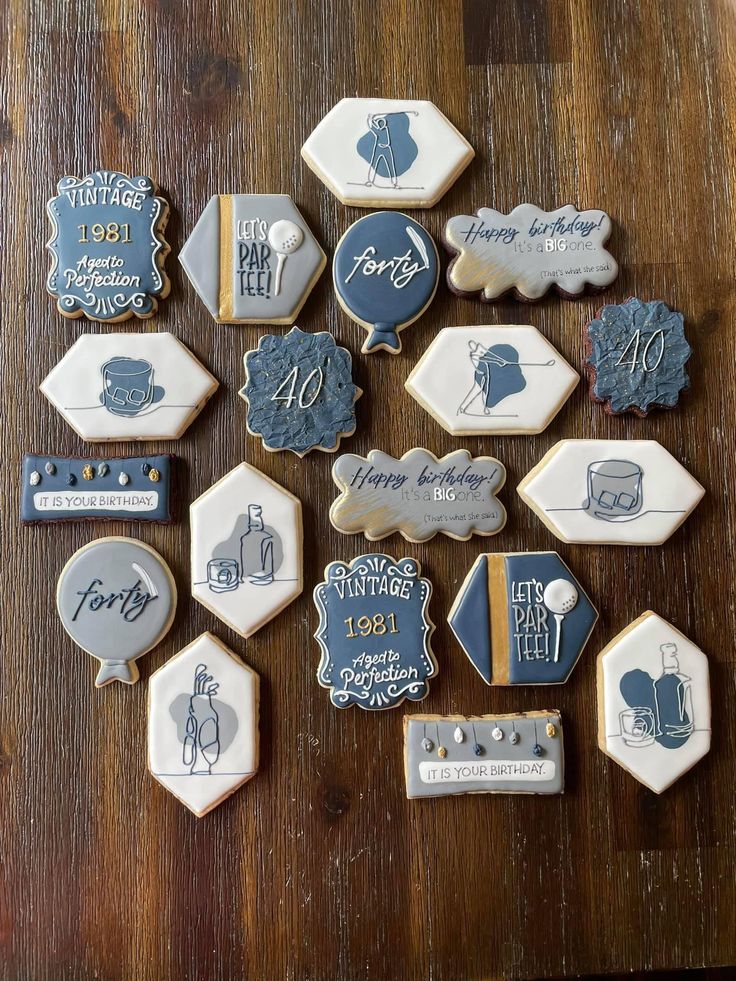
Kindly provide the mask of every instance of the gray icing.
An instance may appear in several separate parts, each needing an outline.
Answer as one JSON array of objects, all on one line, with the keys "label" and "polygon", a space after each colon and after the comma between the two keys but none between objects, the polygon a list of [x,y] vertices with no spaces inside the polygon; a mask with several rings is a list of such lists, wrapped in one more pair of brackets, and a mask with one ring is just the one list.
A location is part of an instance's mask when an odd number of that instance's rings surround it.
[{"label": "gray icing", "polygon": [[[105,518],[167,523],[171,520],[170,501],[171,466],[174,457],[167,455],[144,457],[95,459],[28,455],[23,459],[21,502],[21,521],[28,523],[101,519]],[[120,478],[124,473],[128,478],[122,488]],[[75,476],[74,484],[69,484],[69,476]]]},{"label": "gray icing", "polygon": [[509,215],[484,207],[474,215],[457,215],[448,220],[444,232],[444,243],[454,257],[448,268],[447,277],[450,288],[459,293],[481,294],[481,300],[493,301],[513,289],[526,300],[538,300],[553,285],[565,296],[573,297],[584,292],[588,286],[598,289],[610,285],[618,275],[617,262],[604,247],[611,231],[611,221],[606,213],[597,209],[580,211],[570,204],[547,213],[531,203],[518,205]]},{"label": "gray icing", "polygon": [[[435,797],[471,793],[511,793],[558,794],[564,791],[564,745],[559,711],[519,713],[513,716],[449,717],[424,715],[406,716],[404,720],[404,747],[407,798]],[[547,734],[550,723],[554,728],[554,735]]]},{"label": "gray icing", "polygon": [[186,746],[191,733],[191,719],[196,717],[203,704],[216,724],[218,756],[225,752],[233,742],[238,729],[238,716],[234,709],[221,699],[207,693],[197,694],[181,692],[173,699],[169,707],[169,714],[176,725],[177,737],[182,746]]},{"label": "gray icing", "polygon": [[342,493],[332,505],[330,515],[333,525],[346,535],[363,531],[368,539],[377,540],[399,531],[410,541],[427,541],[440,532],[459,539],[467,539],[473,534],[488,535],[498,533],[506,523],[506,510],[495,495],[505,483],[506,471],[499,461],[489,457],[473,458],[467,450],[458,450],[439,459],[424,448],[414,448],[399,460],[380,450],[372,450],[365,458],[355,454],[344,454],[337,459],[333,468],[333,479]]},{"label": "gray icing", "polygon": [[79,646],[102,662],[95,684],[99,687],[115,680],[131,683],[137,680],[138,674],[133,662],[157,643],[168,629],[176,604],[176,591],[167,566],[157,554],[134,539],[104,538],[80,549],[69,561],[62,572],[57,586],[57,608],[65,629]]},{"label": "gray icing", "polygon": [[337,346],[332,335],[326,332],[306,333],[295,327],[286,335],[267,335],[261,338],[258,348],[247,353],[245,359],[247,381],[240,394],[248,403],[248,430],[261,436],[266,447],[272,450],[290,450],[301,457],[312,449],[335,450],[341,436],[351,434],[356,428],[355,403],[361,392],[353,382],[351,354],[345,349]]},{"label": "gray icing", "polygon": [[590,394],[595,401],[608,404],[612,413],[632,412],[641,416],[656,407],[672,408],[677,404],[681,392],[689,388],[690,382],[685,366],[692,352],[685,336],[683,314],[672,310],[662,301],[645,302],[632,296],[624,304],[605,305],[587,327],[589,352],[586,365],[590,380]]},{"label": "gray icing", "polygon": [[166,202],[155,194],[154,182],[147,176],[129,177],[116,171],[97,171],[82,178],[67,176],[58,181],[57,195],[48,202],[47,211],[53,229],[48,246],[53,261],[47,280],[47,290],[57,298],[59,312],[72,318],[83,313],[90,318],[105,321],[117,321],[133,315],[148,317],[156,310],[156,298],[168,294],[169,283],[162,270],[163,259],[170,249],[162,236],[168,213]]},{"label": "gray icing", "polygon": [[[269,323],[292,322],[325,263],[325,255],[289,195],[256,195],[237,194],[212,196],[178,257],[184,270],[212,316],[220,322],[256,322]],[[227,242],[227,253],[222,248],[223,237]]]}]

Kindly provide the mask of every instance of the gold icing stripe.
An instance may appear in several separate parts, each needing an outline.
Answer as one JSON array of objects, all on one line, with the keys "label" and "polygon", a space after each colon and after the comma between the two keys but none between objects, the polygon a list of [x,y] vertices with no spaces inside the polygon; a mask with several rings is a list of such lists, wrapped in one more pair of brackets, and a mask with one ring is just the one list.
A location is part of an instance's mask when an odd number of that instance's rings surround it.
[{"label": "gold icing stripe", "polygon": [[487,558],[488,564],[487,571],[491,650],[491,674],[493,684],[508,684],[509,672],[509,654],[509,640],[507,594],[506,559],[505,554],[489,554]]},{"label": "gold icing stripe", "polygon": [[233,268],[233,251],[232,247],[233,237],[232,223],[233,219],[232,195],[219,195],[220,221],[220,257],[219,274],[220,278],[219,297],[219,319],[225,322],[232,321],[233,317],[233,288],[232,284]]}]

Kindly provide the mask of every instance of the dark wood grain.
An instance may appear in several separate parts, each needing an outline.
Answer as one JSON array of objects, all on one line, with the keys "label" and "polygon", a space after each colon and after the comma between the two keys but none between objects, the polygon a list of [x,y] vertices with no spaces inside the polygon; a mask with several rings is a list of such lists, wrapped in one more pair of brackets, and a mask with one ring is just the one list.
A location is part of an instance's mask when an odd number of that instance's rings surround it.
[{"label": "dark wood grain", "polygon": [[[0,976],[10,979],[310,978],[462,979],[560,976],[730,964],[736,961],[734,862],[734,554],[736,291],[736,11],[726,0],[561,0],[510,2],[403,0],[216,2],[12,2],[3,6],[4,78],[0,106],[2,205],[3,580],[0,727]],[[498,551],[558,547],[602,610],[591,644],[567,685],[556,691],[486,689],[444,622],[450,603],[484,540],[407,545],[397,536],[377,548],[418,557],[435,586],[432,609],[440,671],[422,711],[469,714],[558,707],[564,712],[569,781],[562,798],[480,797],[407,802],[404,795],[401,712],[335,711],[316,681],[315,615],[310,592],[330,559],[351,559],[365,543],[335,533],[326,514],[334,496],[329,457],[270,454],[245,431],[242,356],[265,330],[214,325],[182,274],[175,256],[209,196],[216,192],[288,192],[329,252],[358,212],[341,206],[301,162],[298,149],[317,121],[343,95],[431,98],[473,143],[478,158],[434,210],[416,215],[437,237],[449,215],[488,204],[506,211],[522,201],[604,208],[616,222],[611,247],[623,270],[606,299],[661,298],[686,313],[693,391],[678,409],[642,420],[609,418],[580,387],[547,431],[536,438],[464,439],[469,449],[498,455],[508,467],[508,527],[491,543]],[[81,331],[105,329],[61,319],[45,291],[46,202],[61,174],[84,174],[99,166],[155,176],[171,203],[172,293],[148,328],[173,330],[223,383],[216,397],[180,442],[150,447],[182,455],[180,499],[188,502],[244,458],[300,496],[305,508],[305,594],[246,644],[188,597],[188,523],[158,528],[119,523],[22,528],[18,522],[20,457],[25,449],[78,455],[87,449],[36,389]],[[647,607],[671,620],[711,656],[715,744],[709,757],[661,797],[653,796],[597,750],[594,654]],[[149,674],[205,629],[211,629],[260,672],[263,681],[262,768],[257,778],[199,822],[146,773],[145,702]],[[559,438],[576,436],[658,438],[709,491],[694,516],[661,548],[560,547],[514,493],[514,485]],[[140,664],[140,684],[93,689],[94,662],[72,645],[54,611],[54,582],[73,550],[104,533],[137,535],[161,551],[174,569],[181,598],[174,629]],[[404,335],[401,356],[356,357],[359,429],[345,447],[361,454],[376,446],[397,455],[418,444],[443,454],[459,446],[403,390],[403,381],[440,326],[505,322],[537,324],[573,365],[583,364],[582,325],[601,301],[481,304],[456,298],[442,287],[428,314]],[[304,330],[329,328],[356,356],[364,335],[339,309],[326,272],[299,317]]]}]

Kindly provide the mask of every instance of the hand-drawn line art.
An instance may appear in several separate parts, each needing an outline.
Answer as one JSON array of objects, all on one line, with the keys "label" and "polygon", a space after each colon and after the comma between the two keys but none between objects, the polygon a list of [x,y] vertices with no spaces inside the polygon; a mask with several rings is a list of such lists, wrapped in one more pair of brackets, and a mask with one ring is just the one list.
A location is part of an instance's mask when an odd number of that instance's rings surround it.
[{"label": "hand-drawn line art", "polygon": [[[470,389],[460,404],[456,414],[471,416],[497,416],[503,418],[516,418],[519,414],[505,415],[490,412],[493,408],[507,398],[524,390],[528,380],[520,368],[525,367],[551,367],[555,365],[555,358],[544,362],[520,362],[518,350],[511,344],[495,344],[486,348],[479,342],[471,339],[468,343],[469,352],[468,356],[473,370],[473,378]],[[473,404],[481,397],[482,412],[470,411]]]},{"label": "hand-drawn line art", "polygon": [[209,775],[220,754],[219,727],[219,717],[211,698],[218,692],[219,685],[207,671],[206,664],[199,664],[195,669],[192,694],[189,701],[185,740],[183,746],[182,760],[191,775]]},{"label": "hand-drawn line art", "polygon": [[120,355],[107,360],[101,367],[103,390],[98,400],[108,412],[121,416],[136,416],[152,405],[161,401],[165,394],[164,388],[154,384],[154,369],[151,363],[145,359],[135,358]]},{"label": "hand-drawn line art", "polygon": [[283,562],[283,547],[281,539],[276,530],[264,524],[262,506],[258,504],[249,504],[245,513],[238,515],[233,530],[227,540],[217,545],[207,563],[207,577],[205,581],[212,592],[220,593],[234,591],[243,583],[259,586],[269,585],[275,581],[275,574]]},{"label": "hand-drawn line art", "polygon": [[677,645],[673,641],[660,645],[662,661],[662,673],[655,681],[648,672],[638,668],[628,671],[622,676],[619,686],[621,694],[630,708],[619,713],[620,734],[627,746],[639,748],[650,746],[655,741],[667,749],[677,749],[686,742],[695,729],[693,701],[692,679],[680,671]]},{"label": "hand-drawn line art", "polygon": [[361,136],[356,145],[357,152],[368,164],[368,172],[363,186],[371,187],[378,183],[377,178],[383,178],[389,181],[389,185],[378,184],[396,189],[421,189],[421,187],[403,188],[398,182],[398,177],[407,172],[418,156],[418,147],[410,133],[410,116],[419,116],[418,112],[414,110],[383,113],[370,113],[367,118],[368,131]]},{"label": "hand-drawn line art", "polygon": [[590,463],[587,467],[587,497],[580,507],[564,508],[545,508],[545,512],[572,511],[586,511],[590,517],[612,523],[626,523],[654,513],[665,514],[680,514],[686,512],[683,508],[672,509],[648,508],[642,511],[644,499],[643,495],[644,471],[640,465],[628,460],[610,459]]}]

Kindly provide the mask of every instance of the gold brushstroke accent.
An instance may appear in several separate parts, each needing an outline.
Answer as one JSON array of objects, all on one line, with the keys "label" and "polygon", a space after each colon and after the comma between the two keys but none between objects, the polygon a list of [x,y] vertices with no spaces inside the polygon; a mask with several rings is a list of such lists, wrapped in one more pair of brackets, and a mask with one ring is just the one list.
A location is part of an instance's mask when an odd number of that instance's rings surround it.
[{"label": "gold brushstroke accent", "polygon": [[233,274],[233,210],[232,195],[219,195],[220,226],[219,305],[219,319],[224,322],[230,322],[233,318],[233,288],[232,284]]}]

